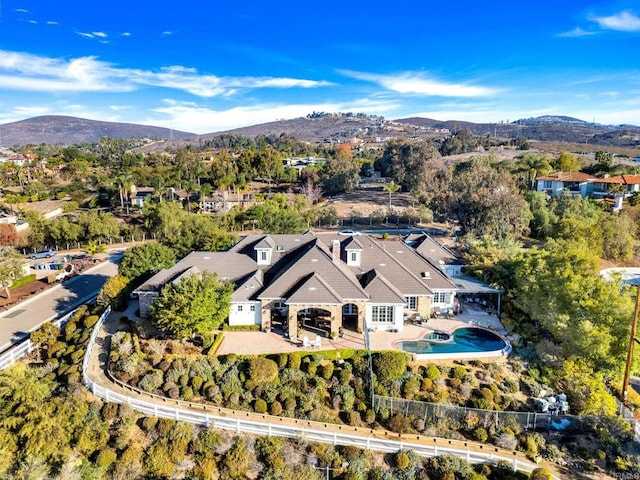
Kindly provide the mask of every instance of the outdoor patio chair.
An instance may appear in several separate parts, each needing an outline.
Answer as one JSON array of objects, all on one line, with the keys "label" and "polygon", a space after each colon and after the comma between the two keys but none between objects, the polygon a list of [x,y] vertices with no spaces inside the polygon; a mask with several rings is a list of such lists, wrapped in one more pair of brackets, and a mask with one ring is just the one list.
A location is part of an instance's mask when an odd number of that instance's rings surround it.
[{"label": "outdoor patio chair", "polygon": [[309,348],[311,345],[311,343],[308,337],[309,336],[304,336],[303,339],[303,347],[305,348]]},{"label": "outdoor patio chair", "polygon": [[322,345],[322,340],[320,336],[318,335],[317,334],[314,345],[316,348],[320,348]]}]

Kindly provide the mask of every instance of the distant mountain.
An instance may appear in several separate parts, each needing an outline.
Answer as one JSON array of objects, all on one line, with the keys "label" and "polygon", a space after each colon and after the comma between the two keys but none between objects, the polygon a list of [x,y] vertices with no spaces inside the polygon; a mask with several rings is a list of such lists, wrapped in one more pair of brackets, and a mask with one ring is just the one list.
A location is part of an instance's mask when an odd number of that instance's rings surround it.
[{"label": "distant mountain", "polygon": [[89,143],[96,142],[105,137],[128,139],[132,138],[167,139],[178,139],[192,137],[196,137],[196,134],[159,127],[124,123],[105,122],[65,116],[41,116],[15,122],[0,125],[0,145],[7,147],[16,145],[37,144],[64,144]]},{"label": "distant mountain", "polygon": [[405,125],[415,125],[422,128],[439,129],[446,129],[453,133],[457,130],[467,128],[477,135],[494,135],[500,138],[510,138],[525,137],[531,140],[551,142],[583,143],[612,146],[636,148],[640,146],[640,127],[632,125],[603,125],[584,121],[573,117],[557,115],[548,115],[540,117],[523,119],[508,123],[477,123],[458,121],[446,121],[434,123],[433,119],[411,118],[394,120],[395,122]]},{"label": "distant mountain", "polygon": [[518,120],[513,123],[520,124],[528,124],[532,125],[537,124],[564,125],[562,124],[583,125],[588,125],[588,122],[572,117],[566,116],[562,116],[546,115],[543,116]]},{"label": "distant mountain", "polygon": [[341,142],[356,136],[360,138],[374,135],[383,127],[384,121],[381,117],[363,115],[341,114],[318,114],[292,119],[282,120],[207,134],[200,136],[204,140],[223,134],[239,134],[249,137],[253,137],[261,135],[276,135],[285,134],[294,136],[299,140],[313,142]]}]

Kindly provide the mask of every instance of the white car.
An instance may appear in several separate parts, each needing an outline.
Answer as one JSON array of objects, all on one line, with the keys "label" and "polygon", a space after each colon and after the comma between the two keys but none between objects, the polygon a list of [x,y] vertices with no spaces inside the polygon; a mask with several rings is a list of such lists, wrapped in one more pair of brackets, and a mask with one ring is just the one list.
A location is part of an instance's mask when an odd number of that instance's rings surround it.
[{"label": "white car", "polygon": [[361,232],[352,230],[353,229],[345,229],[338,232],[338,235],[350,236],[361,235]]}]

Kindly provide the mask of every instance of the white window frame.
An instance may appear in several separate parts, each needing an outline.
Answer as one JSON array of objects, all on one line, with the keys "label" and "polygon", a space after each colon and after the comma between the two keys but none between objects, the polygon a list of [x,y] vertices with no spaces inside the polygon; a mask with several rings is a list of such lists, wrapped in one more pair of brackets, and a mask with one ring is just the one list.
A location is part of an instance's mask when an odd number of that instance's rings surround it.
[{"label": "white window frame", "polygon": [[391,305],[372,305],[372,322],[377,323],[394,323],[394,307]]},{"label": "white window frame", "polygon": [[438,292],[434,292],[433,301],[434,304],[447,304],[451,301],[450,300],[451,293],[446,291],[442,291]]},{"label": "white window frame", "polygon": [[416,310],[417,308],[417,296],[405,296],[405,308],[409,310]]},{"label": "white window frame", "polygon": [[550,180],[543,180],[543,189],[551,189],[552,187],[552,181]]},{"label": "white window frame", "polygon": [[267,261],[267,251],[265,250],[261,250],[261,261]]}]

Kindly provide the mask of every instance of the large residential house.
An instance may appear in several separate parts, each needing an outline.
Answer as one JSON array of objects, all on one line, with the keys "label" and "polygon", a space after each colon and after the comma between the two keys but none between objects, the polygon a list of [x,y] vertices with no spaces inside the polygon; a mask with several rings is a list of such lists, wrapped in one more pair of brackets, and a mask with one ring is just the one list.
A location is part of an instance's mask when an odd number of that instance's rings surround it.
[{"label": "large residential house", "polygon": [[615,199],[614,211],[622,208],[622,202],[623,198],[640,191],[640,175],[626,175],[599,177],[592,176],[581,172],[556,172],[548,175],[536,177],[538,191],[542,191],[553,197],[560,195],[565,192],[573,194],[578,194],[585,198],[605,199],[610,198]]},{"label": "large residential house", "polygon": [[[228,321],[230,325],[260,325],[264,331],[279,326],[293,339],[297,336],[299,325],[306,325],[310,322],[330,334],[345,329],[361,331],[365,328],[372,330],[402,331],[405,319],[418,317],[426,319],[435,313],[450,313],[457,307],[456,284],[446,273],[450,253],[424,234],[410,239],[417,248],[399,240],[381,240],[365,235],[342,236],[316,235],[309,232],[303,234],[276,235],[260,234],[247,236],[225,252],[192,252],[173,267],[159,272],[136,290],[139,299],[141,316],[148,316],[150,307],[165,284],[178,281],[186,275],[207,271],[216,273],[220,279],[233,282],[234,288]],[[432,249],[437,252],[435,262],[428,260]]]}]

